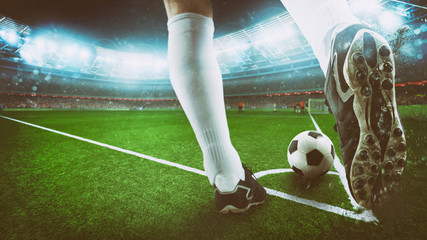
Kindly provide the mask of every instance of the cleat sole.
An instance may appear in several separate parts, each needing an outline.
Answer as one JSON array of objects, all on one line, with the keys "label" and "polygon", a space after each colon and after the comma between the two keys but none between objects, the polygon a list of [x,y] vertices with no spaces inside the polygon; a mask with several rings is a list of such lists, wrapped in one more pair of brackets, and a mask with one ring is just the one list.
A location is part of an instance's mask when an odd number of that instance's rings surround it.
[{"label": "cleat sole", "polygon": [[394,79],[395,75],[394,60],[388,44],[385,39],[376,33],[368,30],[360,30],[351,44],[344,63],[344,78],[354,94],[353,109],[360,128],[360,136],[355,155],[351,164],[349,185],[356,202],[366,208],[370,208],[381,205],[386,200],[399,182],[406,163],[406,140],[397,110],[395,99]]},{"label": "cleat sole", "polygon": [[228,205],[224,207],[224,208],[219,211],[219,213],[225,215],[229,213],[233,213],[238,214],[243,213],[247,211],[253,206],[255,206],[260,205],[264,203],[264,201],[260,201],[262,202],[256,202],[248,204],[249,205],[244,208],[238,208],[232,205]]}]

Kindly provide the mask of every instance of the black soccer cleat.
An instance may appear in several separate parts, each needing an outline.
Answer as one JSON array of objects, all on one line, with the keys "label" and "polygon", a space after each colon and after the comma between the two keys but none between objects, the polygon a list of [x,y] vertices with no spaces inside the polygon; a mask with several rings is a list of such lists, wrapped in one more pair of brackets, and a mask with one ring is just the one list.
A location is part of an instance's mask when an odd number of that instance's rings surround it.
[{"label": "black soccer cleat", "polygon": [[394,81],[395,75],[395,65],[390,47],[384,38],[362,25],[352,25],[336,35],[333,41],[330,62],[328,69],[325,94],[330,110],[336,119],[336,128],[339,134],[342,157],[346,171],[346,175],[352,195],[358,204],[366,208],[372,208],[380,205],[386,200],[399,182],[406,163],[406,142],[401,122],[399,118],[395,97]]},{"label": "black soccer cleat", "polygon": [[233,191],[229,192],[222,192],[214,185],[215,201],[216,207],[221,214],[226,214],[230,212],[235,213],[242,213],[248,210],[252,206],[259,205],[265,202],[266,194],[266,190],[260,185],[251,171],[244,165],[243,166],[245,173],[245,181],[240,180]]}]

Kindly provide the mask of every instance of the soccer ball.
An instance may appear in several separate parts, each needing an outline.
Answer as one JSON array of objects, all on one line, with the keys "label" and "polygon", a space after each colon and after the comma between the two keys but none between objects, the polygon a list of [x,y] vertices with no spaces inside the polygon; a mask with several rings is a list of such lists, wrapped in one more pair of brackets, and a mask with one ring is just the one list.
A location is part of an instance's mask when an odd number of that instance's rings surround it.
[{"label": "soccer ball", "polygon": [[314,179],[327,173],[331,167],[335,157],[335,150],[333,144],[329,138],[321,132],[313,131],[304,131],[295,136],[289,145],[287,153],[288,161],[292,169],[297,173],[309,179]]}]

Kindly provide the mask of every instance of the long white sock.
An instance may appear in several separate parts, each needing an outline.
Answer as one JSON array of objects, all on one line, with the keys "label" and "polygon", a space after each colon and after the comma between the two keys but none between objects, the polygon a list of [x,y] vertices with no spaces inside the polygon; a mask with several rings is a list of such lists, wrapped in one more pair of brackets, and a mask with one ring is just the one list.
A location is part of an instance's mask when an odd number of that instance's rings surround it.
[{"label": "long white sock", "polygon": [[195,13],[183,13],[168,19],[169,38],[168,43],[168,57],[171,83],[193,129],[203,153],[205,171],[211,184],[215,184],[221,191],[232,191],[240,180],[244,180],[245,176],[238,153],[232,145],[230,139],[225,110],[222,78],[213,47],[213,39],[214,25],[212,19]]},{"label": "long white sock", "polygon": [[347,0],[281,0],[283,4],[293,18],[307,40],[310,44],[319,62],[320,66],[325,74],[328,66],[331,48],[331,43],[333,38],[337,33],[350,25],[356,24],[360,24],[360,22],[351,12],[346,1]]}]

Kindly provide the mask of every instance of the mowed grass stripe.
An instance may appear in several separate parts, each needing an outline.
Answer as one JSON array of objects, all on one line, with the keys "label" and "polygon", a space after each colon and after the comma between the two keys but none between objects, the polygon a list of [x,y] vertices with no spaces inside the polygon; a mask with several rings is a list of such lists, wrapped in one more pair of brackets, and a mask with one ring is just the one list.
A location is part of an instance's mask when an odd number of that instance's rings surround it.
[{"label": "mowed grass stripe", "polygon": [[29,123],[19,120],[0,115],[0,117],[13,121],[30,126],[61,135],[79,140],[85,142],[89,143],[121,152],[139,157],[148,160],[160,163],[166,165],[174,167],[187,171],[202,175],[206,175],[204,171],[176,163],[146,155],[114,146],[108,144],[102,143],[92,140],[74,135],[59,131],[41,126]]},{"label": "mowed grass stripe", "polygon": [[[144,154],[199,169],[203,169],[203,156],[190,125],[183,112],[175,111],[134,111],[126,112],[102,111],[98,112],[94,111],[54,111],[38,114],[31,112],[5,112],[3,115],[82,137]],[[287,146],[293,136],[304,130],[314,128],[309,118],[305,117],[298,120],[286,117],[293,113],[278,113],[284,117],[265,118],[266,113],[248,112],[241,114],[227,112],[228,123],[233,144],[239,152],[242,161],[249,164],[255,170],[264,170],[274,168],[282,168],[288,165],[286,158],[286,152]],[[245,118],[244,114],[250,114],[256,116]]]},{"label": "mowed grass stripe", "polygon": [[[143,154],[124,149],[114,146],[107,144],[102,143],[70,134],[48,128],[19,120],[4,116],[0,116],[1,117],[13,121],[26,125],[68,137],[78,140],[96,145],[121,152],[139,157],[148,160],[163,164],[181,169],[187,171],[202,175],[205,175],[204,171],[179,164],[167,161],[168,160],[159,159]],[[358,220],[361,220],[369,222],[374,221],[378,220],[369,212],[364,211],[362,214],[356,214],[350,211],[324,203],[321,203],[313,200],[309,200],[305,199],[281,192],[274,190],[272,190],[273,195],[278,197],[298,203],[310,206],[315,208],[333,213]]]},{"label": "mowed grass stripe", "polygon": [[[55,134],[5,120],[12,124],[1,124],[8,127],[0,132],[8,137],[2,139],[0,150],[0,190],[0,235],[2,239],[135,239],[156,238],[170,239],[181,228],[188,230],[198,216],[198,211],[188,211],[194,208],[217,214],[212,204],[212,192],[205,177],[148,161],[137,161],[141,158]],[[195,236],[189,233],[182,236]]]},{"label": "mowed grass stripe", "polygon": [[[426,232],[424,221],[427,211],[424,203],[427,198],[425,187],[427,180],[424,146],[426,142],[425,132],[427,126],[424,114],[421,120],[415,117],[411,107],[407,107],[407,113],[401,111],[407,135],[409,160],[399,191],[389,203],[374,212],[381,222],[377,225],[367,224],[322,211],[314,211],[299,204],[270,196],[264,205],[243,215],[219,216],[214,208],[212,191],[206,179],[199,175],[186,173],[176,168],[168,168],[145,161],[136,161],[137,157],[99,147],[45,132],[6,120],[0,121],[0,165],[1,201],[0,222],[0,235],[7,239],[198,239],[241,239],[245,238],[270,239],[304,239],[308,238],[353,239],[424,239]],[[233,143],[240,149],[245,161],[258,170],[286,167],[285,158],[286,148],[291,138],[301,131],[312,129],[311,120],[294,123],[278,118],[282,123],[254,118],[231,117],[229,121]],[[73,133],[110,143],[123,142],[120,146],[127,149],[127,137],[119,139],[125,127],[102,124],[108,121],[120,121],[128,128],[136,128],[134,121],[141,123],[141,119],[133,115],[131,121],[127,112],[122,112],[113,118],[109,118],[110,114],[71,111],[57,114],[57,112],[24,114],[20,113],[3,113],[9,116]],[[334,181],[325,178],[313,187],[294,175],[277,174],[263,177],[260,181],[265,185],[285,191],[291,190],[301,196],[319,199],[326,194],[344,200],[345,193],[335,192]],[[333,131],[333,117],[326,115],[315,119],[335,144],[339,145],[338,135]],[[200,165],[199,153],[193,149],[191,155],[196,162],[190,166]],[[169,160],[182,151],[170,152]],[[185,131],[185,126],[179,125],[179,131]],[[152,127],[150,122],[139,127]],[[179,137],[186,144],[192,141]],[[140,149],[149,149],[143,144]],[[174,130],[166,126],[165,131]],[[153,121],[164,123],[157,118]],[[248,123],[256,127],[250,129]],[[175,116],[171,121],[178,122]],[[167,142],[172,146],[176,142]]]}]

